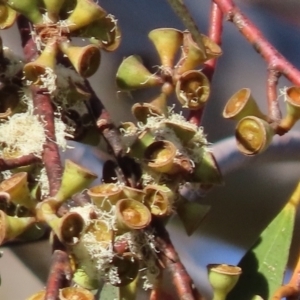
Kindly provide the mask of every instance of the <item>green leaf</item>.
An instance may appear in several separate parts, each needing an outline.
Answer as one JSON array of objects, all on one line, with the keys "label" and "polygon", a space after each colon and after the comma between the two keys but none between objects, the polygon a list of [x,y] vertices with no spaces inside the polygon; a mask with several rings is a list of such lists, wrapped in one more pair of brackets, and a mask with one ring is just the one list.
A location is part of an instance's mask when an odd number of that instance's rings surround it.
[{"label": "green leaf", "polygon": [[262,233],[257,241],[251,249],[246,254],[242,259],[239,264],[242,269],[242,274],[237,284],[228,296],[227,300],[245,300],[258,299],[256,295],[260,296],[266,300],[270,298],[282,283],[288,259],[291,242],[293,233],[296,210],[299,201],[300,187],[299,183],[297,189],[288,202]]}]

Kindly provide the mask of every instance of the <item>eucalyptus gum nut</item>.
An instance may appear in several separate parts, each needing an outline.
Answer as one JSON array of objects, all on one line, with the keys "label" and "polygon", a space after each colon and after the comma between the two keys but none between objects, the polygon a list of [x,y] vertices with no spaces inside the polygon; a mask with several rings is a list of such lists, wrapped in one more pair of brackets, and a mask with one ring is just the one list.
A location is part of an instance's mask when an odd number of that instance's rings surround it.
[{"label": "eucalyptus gum nut", "polygon": [[39,1],[41,0],[8,0],[4,2],[14,10],[23,15],[33,23],[35,24],[42,23],[43,19],[42,15],[39,10]]},{"label": "eucalyptus gum nut", "polygon": [[198,46],[193,39],[191,33],[185,30],[183,38],[183,48],[182,55],[176,67],[176,74],[179,75],[184,73],[187,71],[194,69],[208,60],[212,58],[216,58],[222,54],[221,48],[219,46],[206,36],[202,35],[201,34],[206,53],[204,54],[202,50]]},{"label": "eucalyptus gum nut", "polygon": [[241,268],[235,266],[223,264],[210,264],[207,266],[208,274],[208,278],[211,285],[213,289],[214,295],[214,296],[213,300],[225,300],[227,295],[233,288],[236,284],[242,272]]},{"label": "eucalyptus gum nut", "polygon": [[46,220],[48,224],[52,229],[62,243],[71,246],[76,244],[79,240],[80,235],[84,227],[84,221],[80,214],[73,212],[71,212],[64,215],[60,218],[55,215],[55,214],[47,216]]},{"label": "eucalyptus gum nut", "polygon": [[53,17],[53,21],[57,21],[58,20],[58,16],[61,9],[62,8],[65,1],[66,0],[43,0],[45,7],[47,11],[48,15],[52,20]]},{"label": "eucalyptus gum nut", "polygon": [[98,47],[94,45],[89,45],[82,47],[72,46],[68,40],[67,42],[63,42],[58,45],[60,49],[68,58],[79,75],[85,78],[92,76],[98,69],[100,65],[101,57],[100,51]]},{"label": "eucalyptus gum nut", "polygon": [[57,41],[49,40],[46,45],[41,54],[36,60],[28,63],[24,65],[23,71],[26,79],[33,82],[34,84],[38,85],[42,84],[40,77],[45,75],[48,68],[52,70],[56,69],[55,68],[56,62],[56,57],[58,49],[58,46],[56,42]]},{"label": "eucalyptus gum nut", "polygon": [[300,118],[300,88],[295,86],[291,86],[293,87],[289,87],[286,91],[286,97],[285,101],[287,110],[287,114],[286,115],[281,121],[279,125],[280,128],[285,130],[286,131],[290,130],[294,125]]},{"label": "eucalyptus gum nut", "polygon": [[117,202],[116,207],[116,215],[118,232],[123,233],[132,230],[138,230],[142,229],[146,227],[150,224],[151,220],[151,214],[149,210],[145,205],[140,202],[133,199],[122,199]]},{"label": "eucalyptus gum nut", "polygon": [[117,269],[118,276],[120,280],[120,282],[116,284],[112,284],[112,285],[117,286],[125,286],[131,283],[138,275],[140,267],[140,264],[138,259],[136,256],[129,252],[125,252],[122,256],[115,256],[112,263]]},{"label": "eucalyptus gum nut", "polygon": [[14,24],[17,17],[17,12],[7,5],[5,4],[0,4],[0,29],[5,29],[9,28]]},{"label": "eucalyptus gum nut", "polygon": [[118,69],[116,77],[116,82],[119,89],[124,90],[133,90],[162,85],[163,83],[163,79],[157,75],[153,74],[144,66],[140,57],[136,55],[132,55],[124,59]]},{"label": "eucalyptus gum nut", "polygon": [[94,21],[98,19],[102,18],[107,15],[107,12],[93,1],[89,0],[77,0],[77,3],[71,14],[69,16],[65,21],[65,26],[67,26],[69,32],[71,32],[77,30],[90,24]]},{"label": "eucalyptus gum nut", "polygon": [[174,200],[174,196],[170,189],[166,187],[161,186],[157,185],[147,185],[144,189],[144,190],[146,194],[144,203],[149,207],[151,213],[156,216],[166,216],[171,214],[172,204]]},{"label": "eucalyptus gum nut", "polygon": [[76,284],[85,289],[92,290],[94,290],[100,288],[101,282],[98,280],[92,279],[88,276],[84,270],[79,268],[80,269],[76,269],[72,279]]},{"label": "eucalyptus gum nut", "polygon": [[219,185],[223,183],[222,175],[213,154],[207,150],[203,150],[202,157],[200,162],[195,164],[194,172],[192,173],[190,181],[193,182],[198,182],[204,184],[219,184]]},{"label": "eucalyptus gum nut", "polygon": [[121,199],[124,195],[122,189],[119,185],[112,183],[102,183],[104,184],[97,185],[88,189],[87,193],[95,205],[102,210],[106,211],[110,211],[112,206],[116,205],[117,201]]},{"label": "eucalyptus gum nut", "polygon": [[72,33],[72,36],[78,36],[80,37],[89,38],[90,42],[96,45],[102,49],[109,52],[114,51],[119,47],[121,40],[121,32],[119,27],[117,24],[117,20],[110,15],[106,16],[96,20],[90,24]]},{"label": "eucalyptus gum nut", "polygon": [[124,195],[128,198],[131,198],[138,201],[143,203],[144,201],[145,195],[146,195],[145,191],[141,190],[142,189],[133,188],[128,186],[124,186],[122,190],[123,190]]},{"label": "eucalyptus gum nut", "polygon": [[154,45],[159,55],[161,63],[163,67],[173,68],[175,56],[178,51],[179,50],[183,40],[183,32],[173,28],[159,28],[153,30],[149,32],[148,36]]},{"label": "eucalyptus gum nut", "polygon": [[180,201],[177,206],[176,210],[179,218],[183,224],[186,232],[188,236],[191,236],[199,227],[202,222],[209,212],[211,208],[211,206],[207,205],[203,205],[196,202],[190,202],[186,200],[187,201]]},{"label": "eucalyptus gum nut", "polygon": [[254,155],[263,152],[268,147],[271,142],[274,135],[274,131],[272,127],[265,121],[259,118],[253,116],[249,116],[244,118],[240,120],[236,127],[235,135],[238,148],[243,154],[250,155]]},{"label": "eucalyptus gum nut", "polygon": [[94,300],[94,294],[87,290],[83,288],[79,287],[66,287],[59,290],[59,300],[76,300],[74,299],[83,300]]},{"label": "eucalyptus gum nut", "polygon": [[26,299],[27,300],[44,300],[46,293],[44,290],[39,292],[38,292]]},{"label": "eucalyptus gum nut", "polygon": [[174,144],[170,142],[165,140],[160,140],[162,141],[156,141],[154,142],[146,148],[144,155],[144,160],[145,160],[148,167],[157,172],[166,173],[172,173],[172,169],[174,165],[174,161],[176,154],[177,150]]},{"label": "eucalyptus gum nut", "polygon": [[202,34],[202,36],[201,34],[203,42],[206,52],[207,60],[217,58],[221,56],[222,54],[222,50],[220,46],[207,36]]},{"label": "eucalyptus gum nut", "polygon": [[15,239],[21,234],[30,226],[36,222],[36,218],[34,217],[14,217],[6,215],[6,213],[2,211],[0,211],[0,245],[8,241],[14,240]]},{"label": "eucalyptus gum nut", "polygon": [[95,238],[103,248],[109,248],[109,246],[112,242],[114,237],[114,232],[108,227],[107,223],[101,220],[93,220],[84,231],[92,234],[96,237]]},{"label": "eucalyptus gum nut", "polygon": [[10,196],[10,201],[14,204],[23,206],[30,210],[34,209],[37,203],[36,200],[31,197],[30,192],[28,186],[27,175],[29,175],[25,172],[20,172],[13,175],[9,178],[5,180],[0,183],[0,191],[3,192],[7,192]]},{"label": "eucalyptus gum nut", "polygon": [[181,75],[177,81],[175,90],[177,98],[184,108],[187,108],[191,110],[198,110],[204,106],[210,94],[210,84],[208,79],[202,72],[191,70],[193,71],[188,71]]},{"label": "eucalyptus gum nut", "polygon": [[17,239],[23,242],[35,241],[40,239],[45,236],[46,233],[48,228],[45,224],[41,222],[37,222],[29,226],[24,232],[19,235]]},{"label": "eucalyptus gum nut", "polygon": [[185,144],[187,143],[193,138],[197,131],[194,127],[181,124],[170,121],[165,121],[164,124],[171,129],[172,129],[175,134],[180,140],[183,144]]},{"label": "eucalyptus gum nut", "polygon": [[55,198],[59,202],[63,202],[75,194],[81,191],[89,186],[98,176],[86,168],[75,163],[68,159],[65,162],[65,167],[63,172],[61,185],[56,195],[55,194]]},{"label": "eucalyptus gum nut", "polygon": [[155,141],[155,138],[148,128],[140,134],[132,145],[131,144],[129,155],[137,159],[141,159],[144,158],[144,155],[147,148],[149,146]]},{"label": "eucalyptus gum nut", "polygon": [[223,117],[229,119],[237,120],[238,121],[247,116],[255,116],[266,120],[266,116],[260,111],[256,102],[252,96],[251,94],[251,90],[247,88],[243,88],[234,94],[228,101],[223,111]]},{"label": "eucalyptus gum nut", "polygon": [[167,101],[167,95],[163,93],[162,93],[156,98],[148,103],[137,103],[133,105],[131,109],[132,113],[137,120],[144,123],[144,124],[147,123],[147,120],[149,116],[156,116],[158,115],[163,116],[167,116],[168,114]]}]

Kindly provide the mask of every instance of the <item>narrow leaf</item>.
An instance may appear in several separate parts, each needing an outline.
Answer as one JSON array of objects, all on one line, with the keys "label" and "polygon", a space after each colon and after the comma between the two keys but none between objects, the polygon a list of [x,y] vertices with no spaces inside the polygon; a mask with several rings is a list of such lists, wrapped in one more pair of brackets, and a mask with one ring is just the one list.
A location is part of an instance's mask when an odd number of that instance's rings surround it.
[{"label": "narrow leaf", "polygon": [[266,300],[270,298],[278,287],[282,284],[283,279],[288,259],[291,242],[293,234],[294,224],[297,206],[299,201],[300,187],[300,183],[299,183],[294,193],[288,202],[262,233],[254,245],[246,254],[242,259],[239,264],[242,269],[242,274],[237,284],[228,296],[227,300],[235,300],[239,299],[248,300],[255,299],[259,296]]}]

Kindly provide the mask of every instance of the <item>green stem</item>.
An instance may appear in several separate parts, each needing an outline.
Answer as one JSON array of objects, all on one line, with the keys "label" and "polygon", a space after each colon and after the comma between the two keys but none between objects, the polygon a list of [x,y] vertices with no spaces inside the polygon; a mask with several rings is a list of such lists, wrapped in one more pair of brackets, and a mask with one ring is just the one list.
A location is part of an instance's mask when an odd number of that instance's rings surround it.
[{"label": "green stem", "polygon": [[200,50],[203,52],[204,58],[206,58],[206,54],[205,47],[202,40],[201,33],[198,28],[195,22],[184,3],[183,0],[167,0],[169,4],[173,9],[175,12],[179,17],[183,23],[185,27],[189,30],[194,40],[197,44]]}]

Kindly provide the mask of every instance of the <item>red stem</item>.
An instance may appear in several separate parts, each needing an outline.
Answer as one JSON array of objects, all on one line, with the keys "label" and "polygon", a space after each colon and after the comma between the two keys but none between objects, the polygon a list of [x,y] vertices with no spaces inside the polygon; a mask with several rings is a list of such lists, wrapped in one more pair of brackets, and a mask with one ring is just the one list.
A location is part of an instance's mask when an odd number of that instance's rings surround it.
[{"label": "red stem", "polygon": [[33,96],[33,101],[35,109],[34,112],[38,117],[41,123],[43,124],[46,137],[46,141],[43,146],[42,158],[46,171],[49,182],[49,196],[55,196],[60,187],[62,175],[62,169],[59,152],[58,146],[56,142],[54,120],[54,113],[49,94],[45,93],[45,89],[42,89],[36,86],[32,85],[31,88]]},{"label": "red stem", "polygon": [[260,31],[236,6],[231,0],[213,0],[219,7],[221,9],[227,20],[233,22],[241,33],[254,48],[263,58],[267,63],[268,71],[269,69],[268,76],[267,89],[269,113],[270,118],[277,121],[280,114],[277,102],[276,88],[279,76],[283,75],[295,85],[300,86],[300,71],[295,68],[291,63],[287,61],[285,57],[278,52],[265,38]]},{"label": "red stem", "polygon": [[[217,4],[213,3],[212,2],[210,17],[210,22],[209,31],[208,35],[210,39],[219,45],[221,45],[221,41],[223,28],[223,14]],[[208,61],[207,61],[204,66],[203,72],[208,78],[211,82],[216,67],[217,59],[212,59]],[[201,122],[201,119],[203,114],[204,108],[200,108],[199,110],[191,111],[190,112],[188,119],[190,122],[195,124],[199,126]]]},{"label": "red stem", "polygon": [[41,159],[33,154],[28,154],[30,155],[25,155],[20,157],[9,159],[0,158],[0,171],[3,171],[12,169],[23,166],[29,165],[34,163],[41,162]]},{"label": "red stem", "polygon": [[50,273],[47,282],[45,300],[59,300],[59,289],[69,286],[72,276],[72,272],[70,263],[68,255],[66,252],[59,250],[55,250],[52,256],[52,261]]},{"label": "red stem", "polygon": [[193,282],[191,278],[187,272],[178,255],[171,241],[168,233],[164,226],[158,222],[155,224],[156,234],[156,241],[158,244],[160,252],[159,257],[164,266],[167,268],[171,275],[172,280],[180,300],[202,300],[204,299],[195,287]]},{"label": "red stem", "polygon": [[281,118],[281,114],[278,101],[277,100],[277,86],[280,75],[280,72],[270,69],[268,70],[267,89],[267,94],[268,104],[269,114],[270,118],[276,122],[279,122]]}]

